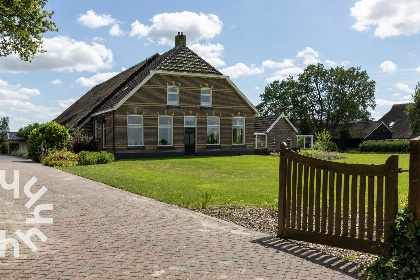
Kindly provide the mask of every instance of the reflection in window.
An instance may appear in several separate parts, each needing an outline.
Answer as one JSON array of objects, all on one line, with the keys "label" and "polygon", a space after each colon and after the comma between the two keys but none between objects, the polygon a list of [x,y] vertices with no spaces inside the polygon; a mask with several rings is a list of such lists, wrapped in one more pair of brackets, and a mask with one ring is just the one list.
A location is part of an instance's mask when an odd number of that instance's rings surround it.
[{"label": "reflection in window", "polygon": [[173,146],[173,121],[172,116],[159,116],[158,119],[158,132],[159,146]]},{"label": "reflection in window", "polygon": [[131,115],[127,116],[127,136],[128,146],[142,146],[143,144],[143,116],[139,115]]},{"label": "reflection in window", "polygon": [[207,144],[210,145],[220,145],[220,118],[218,117],[208,117],[207,120]]},{"label": "reflection in window", "polygon": [[233,117],[233,144],[236,145],[241,144],[245,144],[245,118],[243,117]]}]

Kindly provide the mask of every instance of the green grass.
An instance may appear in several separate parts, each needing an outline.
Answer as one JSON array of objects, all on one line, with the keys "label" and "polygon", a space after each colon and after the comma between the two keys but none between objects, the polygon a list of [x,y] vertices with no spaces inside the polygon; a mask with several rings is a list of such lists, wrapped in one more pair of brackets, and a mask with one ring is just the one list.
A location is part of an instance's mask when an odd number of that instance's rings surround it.
[{"label": "green grass", "polygon": [[[274,208],[278,194],[278,174],[279,158],[266,156],[234,156],[232,157],[196,157],[125,160],[103,165],[96,165],[69,167],[64,167],[60,169],[123,189],[169,203],[184,207],[195,208],[205,206],[226,206],[230,205]],[[339,161],[348,163],[383,164],[390,154],[344,154],[350,158]],[[402,198],[400,205],[406,199],[408,191],[408,172],[399,175],[399,193]],[[408,169],[409,154],[402,154],[400,158],[400,168]]]}]

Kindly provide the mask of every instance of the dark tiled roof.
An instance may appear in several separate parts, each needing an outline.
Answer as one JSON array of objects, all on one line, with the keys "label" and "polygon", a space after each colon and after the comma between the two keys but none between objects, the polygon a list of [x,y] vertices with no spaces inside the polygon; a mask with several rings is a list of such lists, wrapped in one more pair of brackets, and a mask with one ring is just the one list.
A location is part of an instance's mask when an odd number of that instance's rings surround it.
[{"label": "dark tiled roof", "polygon": [[18,136],[15,134],[18,132],[7,132],[7,137],[9,141],[26,141],[26,139]]},{"label": "dark tiled roof", "polygon": [[151,70],[204,74],[224,75],[217,70],[196,54],[187,47],[178,46],[161,55],[157,54],[128,69],[112,78],[94,87],[56,118],[55,121],[61,124],[65,124],[76,127],[84,121],[93,113],[111,109],[116,105],[149,75]]},{"label": "dark tiled roof", "polygon": [[387,126],[391,128],[393,132],[393,139],[409,139],[413,137],[413,135],[409,127],[410,123],[407,116],[404,111],[406,107],[409,103],[403,104],[394,104],[389,112],[384,115],[380,120],[384,122]]},{"label": "dark tiled roof", "polygon": [[261,117],[255,117],[254,120],[254,133],[265,133],[277,119],[279,117],[277,116],[265,116]]},{"label": "dark tiled roof", "polygon": [[[352,138],[364,138],[367,136],[381,124],[381,121],[370,121],[366,122],[360,122],[350,123],[349,126],[349,130]],[[342,126],[343,125],[339,125],[334,132],[334,133],[331,138],[339,138],[339,131],[341,130]]]}]

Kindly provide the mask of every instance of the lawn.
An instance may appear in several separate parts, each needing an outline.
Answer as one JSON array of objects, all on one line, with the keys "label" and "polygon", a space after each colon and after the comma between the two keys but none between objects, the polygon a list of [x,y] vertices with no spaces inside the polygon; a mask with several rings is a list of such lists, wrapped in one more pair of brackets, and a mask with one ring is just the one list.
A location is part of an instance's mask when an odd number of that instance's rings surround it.
[{"label": "lawn", "polygon": [[[279,158],[267,156],[234,156],[232,157],[195,157],[152,159],[125,160],[103,165],[80,166],[61,168],[63,170],[110,185],[162,201],[184,207],[194,208],[205,206],[225,206],[230,205],[254,207],[265,207],[272,208],[276,206],[278,191],[278,170]],[[349,163],[383,164],[390,154],[344,154],[349,158],[339,161]],[[408,190],[408,173],[402,173],[399,177],[400,206],[406,201]],[[404,153],[400,158],[400,167],[408,170],[409,155]]]}]

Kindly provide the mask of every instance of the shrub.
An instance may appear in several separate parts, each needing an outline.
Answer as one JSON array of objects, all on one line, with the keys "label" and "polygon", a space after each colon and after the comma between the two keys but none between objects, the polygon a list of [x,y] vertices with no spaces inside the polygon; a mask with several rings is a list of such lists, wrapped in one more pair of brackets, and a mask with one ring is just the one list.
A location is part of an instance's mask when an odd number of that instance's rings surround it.
[{"label": "shrub", "polygon": [[29,135],[33,129],[39,128],[40,124],[36,122],[37,123],[30,124],[22,128],[20,128],[16,134],[18,136],[23,138],[28,139]]},{"label": "shrub", "polygon": [[78,158],[78,164],[81,165],[86,165],[105,164],[114,161],[115,158],[113,154],[104,151],[100,152],[93,152],[83,151],[79,153]]},{"label": "shrub", "polygon": [[359,149],[361,152],[378,153],[408,153],[410,150],[410,140],[372,140],[370,141],[364,141],[359,145]]},{"label": "shrub", "polygon": [[338,149],[337,150],[337,145],[333,142],[329,140],[331,140],[331,136],[329,132],[328,131],[324,129],[322,132],[316,133],[315,134],[316,142],[314,146],[314,149],[332,152],[336,152]]},{"label": "shrub", "polygon": [[26,159],[28,157],[28,153],[27,149],[23,148],[21,148],[17,150],[11,152],[11,155],[14,156],[20,157],[24,159]]},{"label": "shrub", "polygon": [[7,154],[8,152],[8,144],[9,143],[5,142],[0,146],[0,153],[3,154]]},{"label": "shrub", "polygon": [[80,153],[82,151],[96,151],[97,149],[97,144],[92,136],[89,136],[87,132],[83,130],[74,133],[69,139],[69,146],[72,152],[76,153]]},{"label": "shrub", "polygon": [[395,223],[389,231],[388,238],[388,245],[381,256],[372,262],[365,272],[366,275],[373,279],[419,279],[420,271],[420,262],[419,258],[420,254],[420,220],[414,221],[414,214],[406,207],[398,213],[395,220]]},{"label": "shrub", "polygon": [[45,156],[42,160],[42,164],[45,165],[55,167],[59,166],[63,166],[68,167],[77,165],[77,163],[78,155],[73,153],[65,148],[64,149],[57,151],[56,151]]},{"label": "shrub", "polygon": [[11,141],[8,143],[9,147],[9,151],[13,151],[18,149],[19,147],[19,142],[17,141]]},{"label": "shrub", "polygon": [[28,138],[28,155],[31,159],[35,161],[40,162],[43,156],[45,156],[51,152],[55,150],[59,150],[63,149],[66,145],[67,141],[70,136],[68,132],[65,127],[53,121],[40,125],[38,128],[32,130]]},{"label": "shrub", "polygon": [[330,160],[345,159],[346,157],[341,154],[337,152],[331,152],[323,150],[318,150],[315,149],[311,150],[301,150],[300,153],[304,155],[308,156],[325,160]]}]

